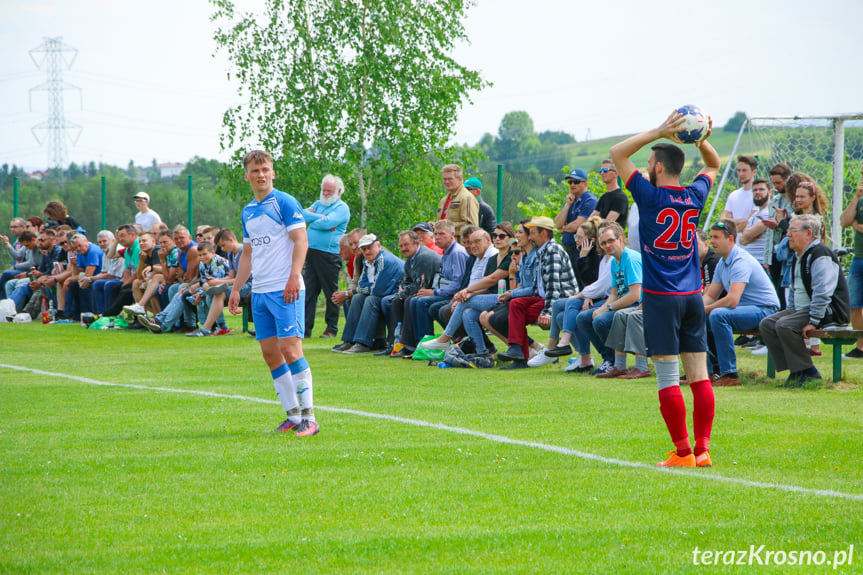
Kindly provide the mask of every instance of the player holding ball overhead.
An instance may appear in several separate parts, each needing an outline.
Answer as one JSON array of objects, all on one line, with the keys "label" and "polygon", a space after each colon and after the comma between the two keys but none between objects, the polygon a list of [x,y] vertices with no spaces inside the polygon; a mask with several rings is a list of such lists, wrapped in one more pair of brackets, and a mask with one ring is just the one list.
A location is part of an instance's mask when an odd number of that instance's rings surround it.
[{"label": "player holding ball overhead", "polygon": [[[668,459],[656,465],[666,467],[706,467],[712,465],[709,454],[709,441],[714,415],[714,397],[706,362],[706,321],[695,231],[714,179],[720,167],[720,158],[707,139],[713,126],[710,120],[706,136],[696,143],[705,166],[690,185],[680,186],[679,177],[685,163],[685,153],[673,143],[661,142],[652,146],[648,164],[649,180],[637,171],[630,157],[645,146],[662,138],[681,144],[678,133],[684,130],[685,116],[676,109],[660,126],[629,138],[610,148],[611,157],[639,209],[643,268],[642,294],[646,347],[656,369],[660,410],[675,446]],[[685,405],[680,388],[679,358],[682,363],[693,394],[694,453],[688,436]]]}]

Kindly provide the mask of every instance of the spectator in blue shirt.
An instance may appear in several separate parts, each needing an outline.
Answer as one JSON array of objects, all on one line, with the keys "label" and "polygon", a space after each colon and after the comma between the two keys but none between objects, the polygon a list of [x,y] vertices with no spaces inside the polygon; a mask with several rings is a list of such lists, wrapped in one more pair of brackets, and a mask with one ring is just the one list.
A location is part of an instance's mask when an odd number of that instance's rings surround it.
[{"label": "spectator in blue shirt", "polygon": [[98,245],[92,243],[82,234],[75,234],[70,241],[72,247],[77,254],[71,276],[67,282],[66,314],[76,320],[80,319],[80,313],[93,312],[92,289],[92,277],[101,272],[104,254]]},{"label": "spectator in blue shirt", "polygon": [[[708,327],[713,335],[719,367],[720,377],[712,382],[714,387],[740,386],[741,382],[737,372],[733,332],[758,329],[761,320],[779,309],[780,303],[774,287],[765,269],[756,258],[737,244],[737,230],[733,221],[724,219],[711,226],[710,237],[712,247],[721,258],[715,269],[713,281],[703,294],[705,310],[708,315]],[[720,297],[723,291],[727,294]]]},{"label": "spectator in blue shirt", "polygon": [[569,174],[566,179],[569,185],[570,191],[566,198],[564,205],[554,219],[554,224],[557,230],[563,233],[561,244],[566,251],[570,259],[572,269],[576,271],[579,251],[575,238],[575,234],[582,223],[587,220],[597,207],[598,200],[588,189],[588,175],[586,171],[580,168],[574,168]]},{"label": "spectator in blue shirt", "polygon": [[340,255],[339,241],[346,232],[350,216],[349,206],[340,198],[344,192],[344,184],[341,178],[328,174],[322,179],[320,199],[302,213],[308,226],[307,233],[309,244],[303,275],[305,286],[305,338],[310,337],[313,329],[318,296],[323,291],[326,302],[325,320],[326,328],[321,337],[328,338],[337,336],[339,313],[339,306],[331,300],[338,287],[339,274],[342,264],[342,259]]}]

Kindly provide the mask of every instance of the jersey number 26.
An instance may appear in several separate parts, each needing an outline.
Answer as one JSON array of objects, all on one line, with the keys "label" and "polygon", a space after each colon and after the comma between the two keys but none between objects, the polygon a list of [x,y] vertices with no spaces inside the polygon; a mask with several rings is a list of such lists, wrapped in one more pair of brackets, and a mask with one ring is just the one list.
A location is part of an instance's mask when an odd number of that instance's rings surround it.
[{"label": "jersey number 26", "polygon": [[[692,248],[697,223],[699,215],[699,211],[694,209],[687,210],[681,215],[675,210],[671,208],[665,208],[658,214],[656,224],[663,224],[667,226],[660,236],[655,240],[654,245],[655,249],[670,250],[677,250],[681,246],[687,250]],[[678,231],[679,242],[674,241],[670,241]]]}]

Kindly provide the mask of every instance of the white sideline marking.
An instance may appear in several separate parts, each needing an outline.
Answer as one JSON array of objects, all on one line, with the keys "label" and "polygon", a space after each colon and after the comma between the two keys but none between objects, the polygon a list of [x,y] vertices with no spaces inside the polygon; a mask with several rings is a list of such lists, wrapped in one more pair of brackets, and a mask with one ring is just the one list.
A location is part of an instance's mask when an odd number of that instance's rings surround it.
[{"label": "white sideline marking", "polygon": [[[754,481],[718,475],[705,470],[700,471],[677,468],[659,468],[648,464],[606,457],[569,448],[544,443],[528,441],[468,429],[395,416],[367,412],[351,409],[315,406],[316,410],[384,420],[480,438],[499,443],[537,449],[545,451],[618,466],[640,469],[750,487],[783,491],[826,497],[859,501],[863,501],[863,494],[845,493],[832,490],[816,489],[775,483]],[[279,401],[247,396],[222,394],[208,391],[105,382],[89,378],[5,364],[0,364],[0,368],[22,371],[37,374],[68,379],[93,385],[186,394],[278,405]]]}]

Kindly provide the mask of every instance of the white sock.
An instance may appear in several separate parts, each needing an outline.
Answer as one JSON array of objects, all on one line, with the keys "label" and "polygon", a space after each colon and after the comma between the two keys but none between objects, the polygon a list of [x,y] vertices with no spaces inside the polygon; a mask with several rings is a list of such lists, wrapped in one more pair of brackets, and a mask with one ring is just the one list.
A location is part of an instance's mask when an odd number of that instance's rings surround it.
[{"label": "white sock", "polygon": [[301,420],[299,406],[297,399],[296,388],[295,382],[286,364],[270,372],[273,378],[275,392],[289,420],[295,423],[300,423]]},{"label": "white sock", "polygon": [[296,395],[302,418],[311,421],[316,421],[314,412],[313,391],[313,381],[310,368],[307,368],[293,375],[296,386]]}]

